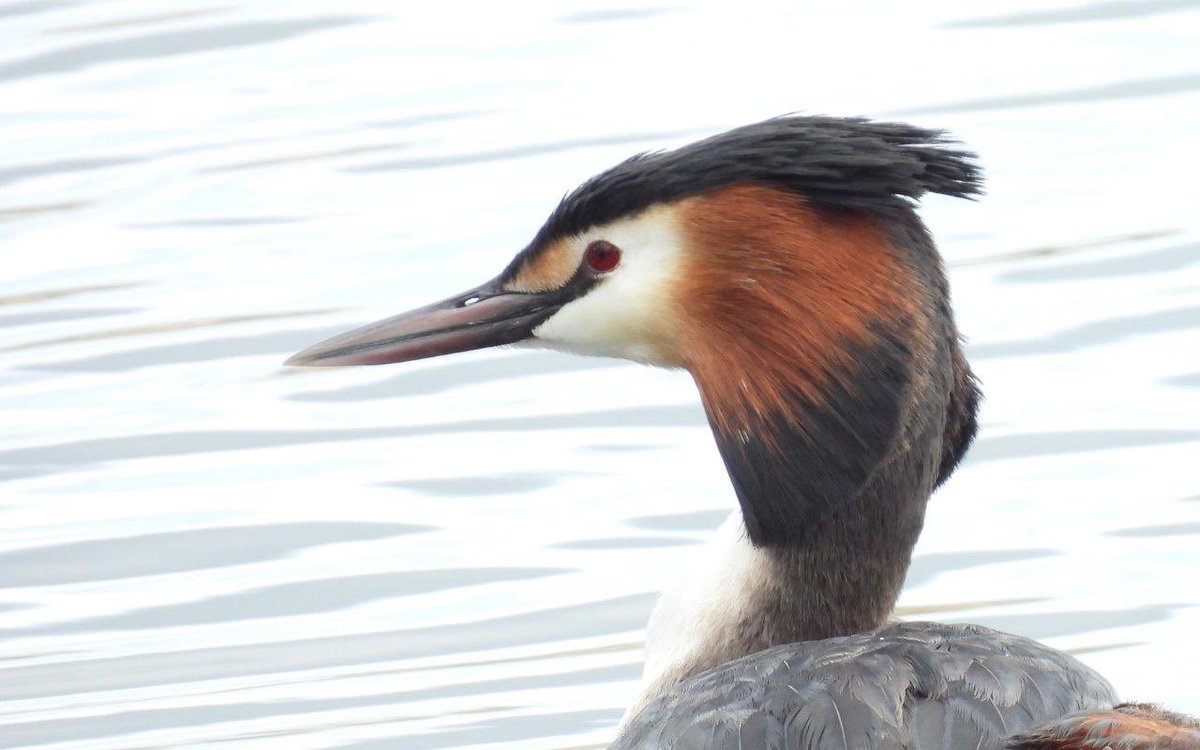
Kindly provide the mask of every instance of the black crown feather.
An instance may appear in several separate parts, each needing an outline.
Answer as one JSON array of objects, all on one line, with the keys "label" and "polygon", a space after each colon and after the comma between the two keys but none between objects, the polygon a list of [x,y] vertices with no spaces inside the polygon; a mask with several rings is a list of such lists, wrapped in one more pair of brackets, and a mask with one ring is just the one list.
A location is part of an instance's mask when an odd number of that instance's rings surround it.
[{"label": "black crown feather", "polygon": [[529,250],[534,251],[555,238],[574,234],[624,216],[631,216],[652,205],[739,184],[763,185],[798,192],[815,205],[880,210],[906,207],[929,191],[964,198],[981,193],[982,175],[972,153],[954,148],[955,142],[943,132],[897,123],[874,122],[866,119],[790,115],[740,127],[673,150],[639,154],[586,181],[564,198],[532,241]]}]

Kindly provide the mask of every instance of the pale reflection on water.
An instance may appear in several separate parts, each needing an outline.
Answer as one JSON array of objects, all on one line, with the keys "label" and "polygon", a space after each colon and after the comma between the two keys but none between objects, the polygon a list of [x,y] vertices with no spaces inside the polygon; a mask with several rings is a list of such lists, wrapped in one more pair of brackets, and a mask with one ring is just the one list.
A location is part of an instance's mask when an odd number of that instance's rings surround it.
[{"label": "pale reflection on water", "polygon": [[949,260],[961,324],[987,394],[983,433],[962,470],[935,498],[898,614],[977,622],[1046,639],[1104,671],[1125,695],[1198,712],[1200,508],[1194,464],[1200,448],[1200,228],[1194,206],[1200,79],[1194,57],[1200,2],[1116,0],[1051,7],[1023,0],[987,16],[950,2],[899,4],[860,0],[834,11],[779,1],[615,7],[589,1],[419,6],[368,1],[267,5],[31,1],[0,5],[1,128],[0,405],[5,415],[0,465],[0,745],[4,748],[603,748],[631,693],[640,667],[641,630],[656,595],[735,504],[688,378],[619,362],[524,351],[479,353],[394,368],[320,372],[281,371],[281,359],[317,339],[488,279],[522,246],[566,188],[619,158],[789,110],[896,117],[951,130],[981,153],[990,194],[978,203],[932,199],[924,211]]}]

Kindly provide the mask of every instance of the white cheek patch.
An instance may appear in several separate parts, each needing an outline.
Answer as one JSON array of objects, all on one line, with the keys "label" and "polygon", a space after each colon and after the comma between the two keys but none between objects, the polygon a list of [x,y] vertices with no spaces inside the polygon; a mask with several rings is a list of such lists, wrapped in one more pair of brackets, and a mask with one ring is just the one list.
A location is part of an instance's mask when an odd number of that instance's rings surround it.
[{"label": "white cheek patch", "polygon": [[581,258],[588,242],[600,239],[610,242],[621,250],[620,264],[600,280],[587,294],[569,303],[533,331],[536,339],[549,346],[585,354],[619,357],[656,365],[674,365],[663,344],[671,339],[678,314],[672,303],[672,289],[681,272],[682,242],[673,211],[669,207],[661,206],[647,210],[635,217],[592,229],[571,241]]}]

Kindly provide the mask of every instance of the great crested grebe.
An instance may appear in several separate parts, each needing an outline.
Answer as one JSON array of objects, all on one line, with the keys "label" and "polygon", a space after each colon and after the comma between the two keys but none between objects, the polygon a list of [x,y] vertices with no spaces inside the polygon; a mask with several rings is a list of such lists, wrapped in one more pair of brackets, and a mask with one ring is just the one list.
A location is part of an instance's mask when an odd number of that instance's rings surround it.
[{"label": "great crested grebe", "polygon": [[650,620],[642,694],[626,714],[612,750],[760,750],[856,748],[983,748],[1200,747],[1200,729],[1181,717],[1134,705],[1113,708],[1117,698],[1107,681],[1070,656],[1023,638],[969,625],[887,622],[906,574],[930,494],[952,471],[973,439],[979,391],[959,344],[941,259],[913,204],[926,191],[964,197],[977,194],[981,179],[971,157],[933,130],[857,119],[789,116],[739,128],[671,151],[638,155],[586,181],[562,201],[532,240],[498,277],[470,291],[325,341],[289,359],[291,365],[379,365],[520,342],[689,370],[692,374],[740,504],[685,581],[662,597]]}]

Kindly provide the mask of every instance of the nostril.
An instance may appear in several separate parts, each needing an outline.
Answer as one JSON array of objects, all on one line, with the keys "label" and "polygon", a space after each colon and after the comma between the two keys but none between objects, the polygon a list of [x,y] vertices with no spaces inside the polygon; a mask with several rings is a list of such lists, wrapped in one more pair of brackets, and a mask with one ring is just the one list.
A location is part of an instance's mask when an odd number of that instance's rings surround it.
[{"label": "nostril", "polygon": [[463,301],[461,306],[466,307],[474,304],[480,301],[481,297],[478,295],[474,295],[467,298]]}]

